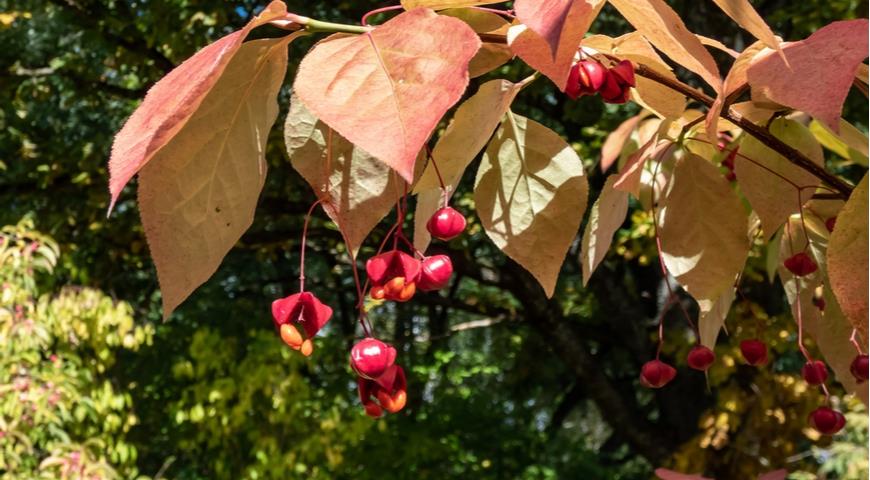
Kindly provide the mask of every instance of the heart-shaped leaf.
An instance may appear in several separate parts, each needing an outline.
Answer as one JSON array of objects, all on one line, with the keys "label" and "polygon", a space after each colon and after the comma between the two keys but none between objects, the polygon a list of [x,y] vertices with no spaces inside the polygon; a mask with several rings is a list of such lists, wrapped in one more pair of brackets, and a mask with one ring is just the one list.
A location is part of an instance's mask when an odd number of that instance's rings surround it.
[{"label": "heart-shaped leaf", "polygon": [[531,120],[509,112],[487,148],[476,177],[474,196],[478,216],[487,234],[500,249],[534,275],[548,296],[552,296],[567,251],[576,235],[586,207],[588,187],[582,163],[574,150],[553,131]]},{"label": "heart-shaped leaf", "polygon": [[479,37],[466,23],[454,18],[436,15],[432,10],[420,8],[400,14],[368,33],[355,36],[335,35],[317,44],[301,62],[294,84],[294,91],[316,117],[334,129],[346,139],[394,169],[409,183],[413,182],[414,166],[418,154],[443,115],[460,98],[468,83],[468,64],[480,47]]}]

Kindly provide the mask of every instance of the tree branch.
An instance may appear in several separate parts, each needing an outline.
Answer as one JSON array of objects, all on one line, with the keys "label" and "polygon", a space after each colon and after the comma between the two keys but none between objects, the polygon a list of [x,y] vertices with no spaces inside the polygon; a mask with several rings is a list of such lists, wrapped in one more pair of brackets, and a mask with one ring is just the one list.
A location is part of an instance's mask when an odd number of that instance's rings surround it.
[{"label": "tree branch", "polygon": [[[738,126],[748,134],[756,138],[764,144],[784,157],[790,162],[814,175],[841,193],[843,197],[848,198],[852,191],[853,187],[815,163],[801,152],[772,135],[766,128],[756,125],[743,117],[733,109],[729,107],[726,112],[725,108],[720,116]],[[665,86],[709,107],[713,104],[714,99],[704,93],[676,80],[665,77],[643,64],[635,64],[635,70],[636,74]]]}]

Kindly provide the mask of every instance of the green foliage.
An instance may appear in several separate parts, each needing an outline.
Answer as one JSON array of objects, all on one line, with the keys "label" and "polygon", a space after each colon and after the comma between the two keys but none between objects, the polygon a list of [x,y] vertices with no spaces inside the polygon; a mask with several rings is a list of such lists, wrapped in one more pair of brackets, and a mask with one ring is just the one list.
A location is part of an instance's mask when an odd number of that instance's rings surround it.
[{"label": "green foliage", "polygon": [[94,289],[68,287],[57,293],[42,291],[37,285],[36,276],[51,272],[59,255],[58,245],[49,238],[33,231],[33,222],[25,220],[14,226],[4,227],[0,233],[0,348],[0,468],[6,478],[137,478],[136,447],[127,441],[126,435],[138,420],[132,410],[132,394],[112,382],[107,373],[114,365],[121,351],[134,351],[152,341],[153,330],[146,326],[134,326],[130,305],[116,302]]}]

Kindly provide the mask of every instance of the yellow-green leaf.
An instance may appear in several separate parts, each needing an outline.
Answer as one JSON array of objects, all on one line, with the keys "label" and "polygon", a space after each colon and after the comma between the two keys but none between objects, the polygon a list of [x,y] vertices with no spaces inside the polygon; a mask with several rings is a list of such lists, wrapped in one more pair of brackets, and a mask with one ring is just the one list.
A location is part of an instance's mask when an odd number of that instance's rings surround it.
[{"label": "yellow-green leaf", "polygon": [[284,128],[285,143],[291,163],[311,186],[329,217],[339,226],[351,251],[355,253],[371,231],[394,206],[404,184],[386,165],[352,144],[315,117],[297,97],[293,95]]},{"label": "yellow-green leaf", "polygon": [[827,256],[827,261],[831,287],[845,315],[866,341],[868,332],[868,178],[866,173],[837,217],[836,225],[831,235]]},{"label": "yellow-green leaf", "polygon": [[580,258],[584,286],[587,282],[596,268],[604,258],[611,245],[613,234],[617,231],[624,221],[628,210],[629,196],[627,192],[617,190],[612,187],[618,176],[612,174],[607,179],[598,198],[591,209],[582,240]]},{"label": "yellow-green leaf", "polygon": [[587,204],[588,187],[581,160],[571,147],[553,131],[533,121],[509,111],[485,152],[476,178],[474,196],[478,216],[487,234],[499,248],[534,275],[548,296],[552,296],[565,255],[577,233]]},{"label": "yellow-green leaf", "polygon": [[265,179],[266,169],[264,154],[269,132],[278,114],[276,98],[286,72],[288,38],[255,40],[243,44],[220,78],[182,129],[151,160],[140,173],[139,202],[144,229],[156,267],[163,297],[164,318],[168,317],[179,304],[214,273],[223,258],[252,222],[257,201]]},{"label": "yellow-green leaf", "polygon": [[824,123],[814,119],[810,124],[809,128],[819,142],[825,147],[843,158],[864,166],[868,166],[868,137],[863,133],[851,124],[840,118],[839,133],[834,132]]},{"label": "yellow-green leaf", "polygon": [[[791,163],[785,158],[763,144],[754,137],[746,135],[741,142],[739,153],[735,160],[735,173],[742,192],[758,215],[766,238],[770,238],[790,215],[798,211],[800,206],[812,197],[814,189],[810,188],[802,190],[799,202],[797,189],[792,183],[798,186],[810,186],[819,184],[819,180],[813,175]],[[809,130],[800,123],[779,117],[770,124],[770,132],[776,137],[800,151],[820,166],[824,158],[821,147]]]}]

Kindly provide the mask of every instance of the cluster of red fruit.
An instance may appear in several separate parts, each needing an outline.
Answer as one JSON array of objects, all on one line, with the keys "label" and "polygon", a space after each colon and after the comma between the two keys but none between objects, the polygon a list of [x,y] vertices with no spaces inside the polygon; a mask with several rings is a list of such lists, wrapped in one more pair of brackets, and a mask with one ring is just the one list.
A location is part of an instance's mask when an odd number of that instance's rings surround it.
[{"label": "cluster of red fruit", "polygon": [[[395,249],[375,255],[366,262],[366,270],[371,287],[370,295],[373,299],[403,302],[410,300],[417,291],[433,291],[443,288],[448,284],[453,272],[452,263],[448,255],[425,256],[417,252],[413,255]],[[395,363],[397,352],[394,347],[368,335],[352,347],[350,365],[358,377],[357,382],[360,399],[368,415],[375,418],[380,417],[384,412],[395,413],[401,410],[407,402],[407,381],[403,368]],[[309,357],[313,351],[312,339],[329,321],[333,312],[332,308],[322,303],[313,293],[304,291],[274,301],[272,305],[273,322],[285,344]],[[451,207],[445,206],[436,212],[427,223],[427,229],[433,237],[447,241],[459,236],[466,228],[466,219],[461,213]],[[303,327],[301,333],[297,326]]]},{"label": "cluster of red fruit", "polygon": [[[726,178],[728,181],[733,182],[736,180],[735,167],[735,160],[738,154],[739,146],[735,145],[728,152],[726,156],[720,162],[721,166],[727,169]],[[719,151],[725,151],[728,146],[734,139],[726,132],[721,132],[719,135],[719,140],[717,147]]]},{"label": "cluster of red fruit", "polygon": [[[644,364],[641,368],[640,383],[648,388],[662,388],[676,377],[676,369],[656,358]],[[827,406],[822,406],[812,411],[809,417],[809,424],[823,435],[834,435],[845,426],[846,421],[843,414]],[[767,346],[759,339],[747,339],[740,343],[741,353],[748,365],[757,366],[766,364],[768,360]],[[810,255],[804,252],[800,252],[785,260],[784,265],[790,272],[799,277],[810,275],[818,269],[817,265]],[[828,369],[824,362],[808,358],[801,372],[804,379],[811,386],[823,386],[828,377]],[[700,344],[692,348],[687,357],[689,367],[701,371],[707,371],[716,359],[712,350]],[[850,364],[850,371],[858,383],[866,382],[870,376],[870,361],[868,355],[859,353]],[[833,229],[834,219],[828,219],[829,229]]]},{"label": "cluster of red fruit", "polygon": [[636,86],[633,66],[629,60],[623,60],[609,69],[594,59],[580,61],[574,64],[570,71],[565,92],[571,99],[576,99],[582,96],[600,94],[605,103],[622,104],[628,101],[630,88]]}]

